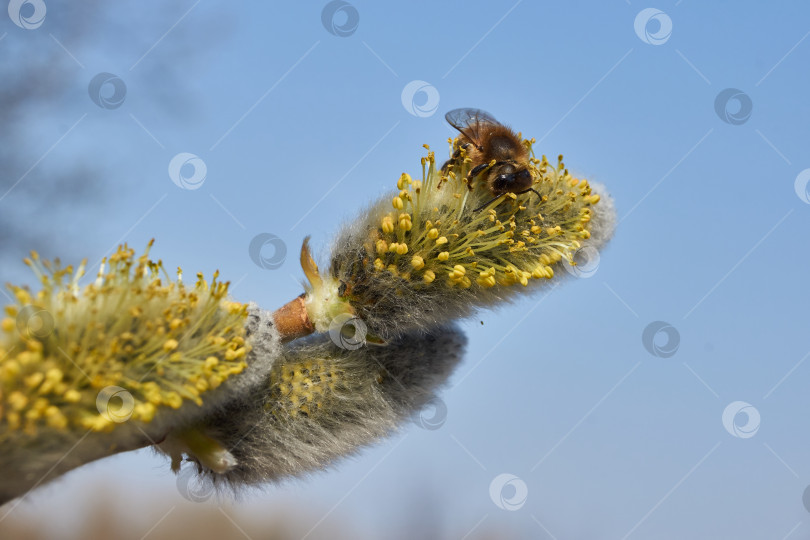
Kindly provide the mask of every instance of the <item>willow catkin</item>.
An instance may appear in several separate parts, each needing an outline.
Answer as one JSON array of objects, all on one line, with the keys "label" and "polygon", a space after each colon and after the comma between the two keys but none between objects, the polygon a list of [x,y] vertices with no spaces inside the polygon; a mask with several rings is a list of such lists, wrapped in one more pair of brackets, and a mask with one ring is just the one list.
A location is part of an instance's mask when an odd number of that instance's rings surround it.
[{"label": "willow catkin", "polygon": [[39,260],[35,253],[28,261],[43,287],[36,294],[23,287],[11,287],[15,302],[5,307],[5,316],[0,322],[0,464],[5,472],[0,483],[0,501],[14,497],[75,467],[113,453],[149,445],[161,440],[171,431],[187,426],[266,374],[280,348],[278,333],[268,323],[271,316],[253,307],[228,300],[228,285],[213,278],[209,283],[200,274],[191,286],[170,278],[159,263],[148,260],[148,251],[139,257],[123,245],[102,266],[97,279],[81,289],[77,283],[84,270]]},{"label": "willow catkin", "polygon": [[[197,431],[218,442],[234,457],[236,465],[219,473],[206,466],[200,466],[201,473],[216,485],[233,490],[321,470],[392,433],[417,414],[445,383],[464,354],[466,339],[461,331],[452,326],[435,328],[429,333],[405,334],[384,347],[368,346],[350,350],[338,346],[326,335],[315,335],[288,345],[263,382],[244,392],[196,425]],[[170,438],[160,447],[170,454],[186,448],[183,442]],[[192,460],[204,465],[192,456]]]},{"label": "willow catkin", "polygon": [[[342,321],[339,316],[347,314],[360,320],[371,336],[383,342],[405,332],[428,329],[455,319],[471,315],[476,309],[492,307],[561,280],[577,262],[577,254],[583,250],[599,250],[610,239],[615,225],[615,210],[603,187],[571,176],[560,157],[554,166],[544,158],[531,158],[529,169],[534,179],[532,192],[516,195],[510,192],[492,201],[492,194],[482,187],[468,188],[469,160],[458,160],[445,174],[436,167],[433,151],[422,160],[422,180],[403,174],[397,182],[398,192],[377,201],[342,228],[332,245],[328,268],[321,274],[310,257],[305,243],[302,261],[310,283],[306,300],[309,316],[317,331],[326,332]],[[523,140],[531,152],[531,141]]]}]

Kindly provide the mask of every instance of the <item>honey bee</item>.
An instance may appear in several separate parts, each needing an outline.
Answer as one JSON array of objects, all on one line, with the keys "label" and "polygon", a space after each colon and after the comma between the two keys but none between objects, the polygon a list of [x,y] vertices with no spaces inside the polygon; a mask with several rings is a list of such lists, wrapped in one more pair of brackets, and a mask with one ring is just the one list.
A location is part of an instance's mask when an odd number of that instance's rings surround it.
[{"label": "honey bee", "polygon": [[462,148],[471,160],[472,168],[467,176],[469,188],[473,190],[473,184],[479,175],[486,189],[494,198],[477,208],[476,213],[506,193],[522,194],[531,191],[540,196],[532,187],[533,178],[529,168],[529,152],[515,132],[510,128],[500,123],[491,115],[483,110],[472,108],[462,108],[449,111],[445,116],[448,123],[460,132],[459,147],[442,167],[443,173],[460,158]]}]

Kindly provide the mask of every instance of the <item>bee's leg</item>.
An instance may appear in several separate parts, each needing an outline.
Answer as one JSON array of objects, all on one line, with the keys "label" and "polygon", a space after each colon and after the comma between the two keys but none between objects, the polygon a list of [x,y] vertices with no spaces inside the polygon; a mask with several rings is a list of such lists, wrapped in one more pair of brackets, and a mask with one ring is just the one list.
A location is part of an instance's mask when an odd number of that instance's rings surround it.
[{"label": "bee's leg", "polygon": [[483,170],[487,168],[489,165],[489,163],[482,163],[475,167],[469,172],[468,177],[470,179],[472,179]]},{"label": "bee's leg", "polygon": [[451,165],[452,164],[456,162],[460,156],[460,151],[456,150],[448,160],[442,165],[441,170],[442,173],[446,173]]},{"label": "bee's leg", "polygon": [[469,143],[465,143],[460,146],[460,148],[455,150],[450,159],[449,159],[443,164],[441,168],[441,172],[446,173],[448,168],[449,168],[450,164],[456,162],[459,158],[461,154],[461,148],[466,149],[469,145]]},{"label": "bee's leg", "polygon": [[478,174],[489,166],[489,163],[482,163],[472,169],[468,174],[468,186],[471,191],[473,187],[472,181]]},{"label": "bee's leg", "polygon": [[532,188],[529,188],[520,192],[516,193],[517,195],[526,193],[530,191],[534,193],[539,197],[542,199],[542,197],[537,191]]},{"label": "bee's leg", "polygon": [[502,194],[501,194],[488,201],[480,206],[474,210],[473,209],[473,213],[476,213],[480,211],[487,206],[498,199],[504,195]]}]

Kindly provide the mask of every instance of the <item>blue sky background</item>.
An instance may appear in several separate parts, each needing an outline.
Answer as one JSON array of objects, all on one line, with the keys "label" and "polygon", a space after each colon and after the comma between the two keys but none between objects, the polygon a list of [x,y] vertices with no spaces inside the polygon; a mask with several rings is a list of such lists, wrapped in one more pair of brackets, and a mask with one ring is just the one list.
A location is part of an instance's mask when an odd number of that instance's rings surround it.
[{"label": "blue sky background", "polygon": [[[405,528],[423,520],[443,538],[485,533],[541,538],[810,538],[810,516],[801,499],[810,481],[806,411],[810,410],[810,338],[807,312],[809,255],[803,233],[810,225],[810,206],[796,194],[796,177],[810,166],[810,101],[807,97],[810,11],[804,2],[660,2],[654,5],[673,25],[667,38],[653,19],[644,29],[663,43],[647,43],[634,31],[634,19],[648,5],[635,0],[604,2],[351,2],[360,19],[356,31],[343,38],[329,33],[320,20],[326,2],[217,3],[205,0],[149,7],[135,1],[85,9],[86,37],[62,42],[61,2],[50,2],[43,26],[26,31],[0,16],[0,56],[22,72],[37,51],[64,47],[61,97],[30,110],[21,139],[38,166],[0,201],[0,213],[21,208],[50,241],[49,256],[97,261],[123,240],[139,249],[155,237],[154,255],[189,272],[221,270],[237,299],[275,308],[302,292],[296,254],[306,234],[323,254],[333,233],[372,198],[391,189],[402,171],[418,174],[423,142],[442,154],[451,131],[443,112],[461,106],[481,107],[537,141],[536,152],[562,154],[575,174],[604,183],[616,200],[620,224],[594,275],[466,322],[470,349],[442,397],[449,411],[445,424],[433,432],[415,426],[329,471],[250,496],[233,510],[237,522],[291,508],[315,539],[342,523],[369,537],[409,537]],[[63,533],[80,523],[85,501],[112,492],[145,533],[164,512],[137,509],[188,504],[180,495],[165,461],[145,451],[96,463],[31,496],[14,512],[34,516],[43,509],[63,517]],[[100,192],[68,207],[47,206],[22,195],[24,186],[81,162],[102,171]],[[199,190],[182,190],[168,178],[168,163],[179,152],[193,152],[205,162],[208,174]],[[248,257],[248,243],[259,233],[273,233],[285,241],[289,253],[282,268],[263,271]],[[500,510],[490,497],[490,482],[502,472],[516,475],[529,491],[524,505],[515,511]],[[113,73],[127,85],[124,104],[108,111],[88,97],[88,83],[99,72]],[[734,401],[748,402],[762,417],[754,437],[734,437],[722,424],[723,411]],[[642,332],[653,321],[666,321],[678,331],[677,351],[670,358],[655,357],[642,344]],[[416,117],[403,106],[402,91],[414,79],[428,82],[440,96],[437,109]],[[748,119],[735,126],[718,115],[714,100],[725,88],[739,89],[754,106]],[[33,283],[22,263],[3,263],[1,280]],[[5,247],[8,261],[19,261],[25,250]],[[732,99],[724,110],[734,116],[740,104]],[[424,106],[424,92],[411,102]]]}]

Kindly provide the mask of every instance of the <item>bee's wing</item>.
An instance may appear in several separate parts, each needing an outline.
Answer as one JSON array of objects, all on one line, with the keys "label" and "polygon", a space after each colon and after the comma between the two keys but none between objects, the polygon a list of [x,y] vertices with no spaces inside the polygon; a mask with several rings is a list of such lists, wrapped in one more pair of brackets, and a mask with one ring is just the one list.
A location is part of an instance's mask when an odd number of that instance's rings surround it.
[{"label": "bee's wing", "polygon": [[449,111],[445,116],[446,121],[476,145],[480,145],[482,133],[482,129],[489,125],[502,125],[492,115],[480,109],[472,108],[460,108]]}]

